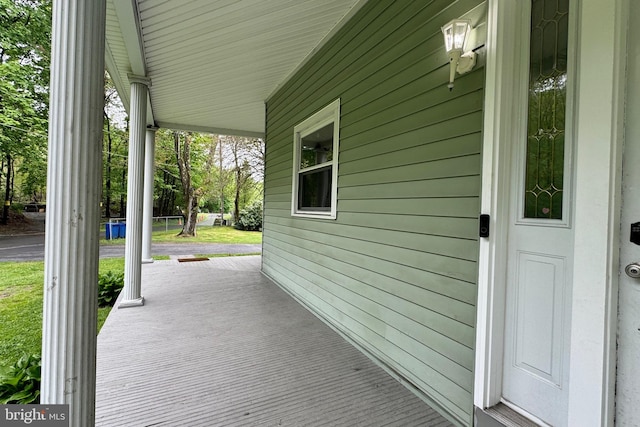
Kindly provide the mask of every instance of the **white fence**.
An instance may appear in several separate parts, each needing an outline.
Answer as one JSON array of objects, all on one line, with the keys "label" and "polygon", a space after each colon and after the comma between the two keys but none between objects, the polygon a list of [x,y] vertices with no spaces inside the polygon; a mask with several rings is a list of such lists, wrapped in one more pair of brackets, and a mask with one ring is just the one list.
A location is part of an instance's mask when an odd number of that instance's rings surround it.
[{"label": "white fence", "polygon": [[[107,231],[106,234],[106,238],[110,240],[125,237],[126,229],[126,218],[110,218],[108,222],[103,223]],[[197,217],[196,224],[198,226],[206,226],[225,225],[230,220],[223,220],[219,213],[199,213]],[[183,225],[183,216],[162,216],[160,217],[153,217],[153,224],[165,222],[164,223],[165,232],[169,230],[170,223],[173,219],[178,221],[176,225]]]}]

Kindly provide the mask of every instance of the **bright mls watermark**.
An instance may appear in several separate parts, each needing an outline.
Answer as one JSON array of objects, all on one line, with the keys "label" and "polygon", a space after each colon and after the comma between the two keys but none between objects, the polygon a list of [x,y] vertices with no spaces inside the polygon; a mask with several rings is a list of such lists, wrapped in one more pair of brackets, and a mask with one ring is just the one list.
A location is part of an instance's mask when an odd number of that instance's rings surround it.
[{"label": "bright mls watermark", "polygon": [[69,404],[49,405],[42,405],[30,404],[28,405],[0,405],[0,427],[30,426],[43,427],[69,427]]}]

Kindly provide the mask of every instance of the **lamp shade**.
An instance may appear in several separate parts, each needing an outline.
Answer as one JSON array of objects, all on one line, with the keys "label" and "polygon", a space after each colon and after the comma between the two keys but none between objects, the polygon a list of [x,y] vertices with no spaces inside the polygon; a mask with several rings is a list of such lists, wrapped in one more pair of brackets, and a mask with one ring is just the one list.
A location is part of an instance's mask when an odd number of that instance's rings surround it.
[{"label": "lamp shade", "polygon": [[453,20],[442,27],[442,30],[444,37],[446,52],[449,53],[456,50],[462,51],[471,27],[469,20]]}]

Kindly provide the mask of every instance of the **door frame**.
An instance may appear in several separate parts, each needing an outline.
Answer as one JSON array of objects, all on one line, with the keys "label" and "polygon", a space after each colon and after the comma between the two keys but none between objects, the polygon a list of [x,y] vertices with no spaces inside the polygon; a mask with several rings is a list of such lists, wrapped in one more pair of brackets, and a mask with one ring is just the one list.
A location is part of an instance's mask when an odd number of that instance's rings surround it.
[{"label": "door frame", "polygon": [[[600,420],[600,425],[612,425],[614,416],[617,312],[621,191],[621,172],[623,140],[627,21],[629,0],[615,0],[615,9],[610,3],[599,0],[582,0],[577,10],[576,54],[577,58],[574,113],[574,218],[574,258],[571,308],[569,401],[567,419],[567,425],[592,425],[594,420]],[[507,260],[507,236],[510,201],[503,194],[510,194],[511,164],[510,142],[514,136],[513,119],[521,107],[514,98],[519,72],[513,68],[521,54],[516,38],[521,18],[517,4],[520,0],[488,0],[486,80],[485,91],[481,213],[490,215],[490,238],[481,238],[479,244],[479,264],[474,393],[474,405],[484,410],[500,402],[501,395]]]}]

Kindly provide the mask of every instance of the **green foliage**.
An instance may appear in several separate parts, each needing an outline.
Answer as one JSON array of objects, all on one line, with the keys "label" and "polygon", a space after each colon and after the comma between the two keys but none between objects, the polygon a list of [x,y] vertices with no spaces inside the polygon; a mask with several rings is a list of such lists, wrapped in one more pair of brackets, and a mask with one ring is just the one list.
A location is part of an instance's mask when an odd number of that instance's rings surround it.
[{"label": "green foliage", "polygon": [[103,189],[102,193],[104,213],[104,217],[124,217],[126,207],[125,203],[127,188],[128,135],[125,122],[126,113],[118,96],[114,85],[109,75],[105,72],[105,96],[103,134]]},{"label": "green foliage", "polygon": [[[16,171],[15,178],[27,198],[44,191],[46,178],[46,166],[49,76],[51,19],[51,0],[0,0],[0,157],[11,159]],[[0,186],[6,182],[0,178]],[[7,171],[0,171],[0,176]]]},{"label": "green foliage", "polygon": [[[43,139],[42,143],[36,144],[32,146],[27,157],[21,160],[19,170],[21,178],[19,188],[18,188],[24,199],[43,201],[46,190],[47,153],[47,144]],[[37,197],[34,195],[40,195]]]},{"label": "green foliage", "polygon": [[235,226],[240,230],[253,231],[257,231],[261,229],[263,216],[262,203],[260,202],[255,202],[249,206],[241,211],[240,212],[238,220]]},{"label": "green foliage", "polygon": [[39,355],[24,355],[15,364],[8,366],[0,366],[0,404],[26,404],[39,403],[41,372],[41,359]]},{"label": "green foliage", "polygon": [[98,286],[98,307],[113,306],[120,292],[124,286],[124,273],[110,271],[99,275]]},{"label": "green foliage", "polygon": [[[263,190],[262,182],[264,158],[264,145],[262,140],[216,135],[192,133],[190,148],[190,176],[194,194],[198,200],[200,211],[218,212],[222,210],[226,213],[234,211],[237,203],[239,210],[257,200],[262,200]],[[156,148],[155,195],[158,215],[175,215],[177,212],[176,205],[186,212],[187,199],[181,185],[172,131],[167,129],[160,129],[156,134]],[[184,134],[180,133],[180,138],[184,139]]]},{"label": "green foliage", "polygon": [[167,129],[160,129],[156,132],[155,169],[155,174],[154,181],[155,185],[154,192],[156,198],[157,214],[161,216],[171,216],[177,214],[176,206],[185,206],[182,191],[179,173],[177,164],[172,132]]}]

